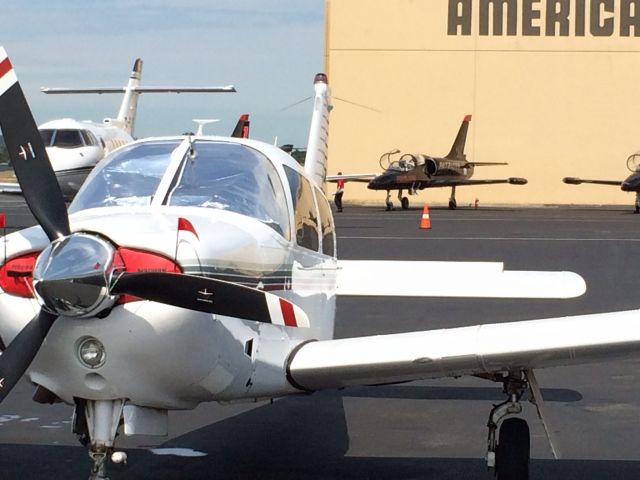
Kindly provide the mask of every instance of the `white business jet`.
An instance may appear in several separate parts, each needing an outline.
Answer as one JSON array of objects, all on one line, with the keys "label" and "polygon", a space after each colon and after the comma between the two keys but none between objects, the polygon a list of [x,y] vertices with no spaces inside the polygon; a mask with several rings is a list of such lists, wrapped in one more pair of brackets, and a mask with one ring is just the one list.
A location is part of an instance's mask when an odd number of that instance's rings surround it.
[{"label": "white business jet", "polygon": [[[40,125],[39,129],[48,155],[66,200],[73,198],[91,170],[105,155],[119,147],[134,141],[134,129],[139,95],[143,93],[228,93],[237,91],[233,86],[180,87],[176,86],[146,87],[140,85],[143,61],[136,58],[127,86],[121,87],[91,88],[41,88],[42,92],[48,94],[98,94],[119,93],[124,95],[119,111],[116,118],[106,118],[100,123],[88,121],[80,121],[69,118],[52,120]],[[18,193],[20,189],[18,184],[0,184],[1,191]]]}]

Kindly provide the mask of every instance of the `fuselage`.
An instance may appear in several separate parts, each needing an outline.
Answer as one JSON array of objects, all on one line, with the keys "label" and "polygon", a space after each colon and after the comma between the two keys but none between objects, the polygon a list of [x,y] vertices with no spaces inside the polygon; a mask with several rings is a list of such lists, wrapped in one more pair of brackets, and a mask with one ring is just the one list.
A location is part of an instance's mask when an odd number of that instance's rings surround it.
[{"label": "fuselage", "polygon": [[449,186],[458,181],[470,178],[473,174],[474,168],[468,161],[455,159],[431,157],[427,155],[415,154],[404,154],[399,160],[393,161],[383,173],[370,181],[368,185],[368,189],[377,190],[410,189],[414,190],[427,188],[431,186]]},{"label": "fuselage", "polygon": [[60,119],[44,123],[39,127],[49,158],[65,197],[72,198],[78,190],[90,172],[105,155],[119,147],[127,144],[135,140],[122,127],[113,121],[103,124],[94,123],[87,121],[82,122],[71,119]]},{"label": "fuselage", "polygon": [[[329,205],[321,190],[308,181],[298,163],[278,148],[252,140],[211,137],[175,137],[135,142],[112,153],[92,172],[69,209],[72,232],[86,232],[106,240],[116,247],[129,271],[160,270],[174,264],[184,273],[213,277],[269,291],[294,303],[309,316],[309,328],[280,326],[203,313],[125,297],[100,318],[82,319],[58,317],[28,373],[30,379],[71,404],[74,397],[100,400],[126,398],[136,405],[164,408],[191,408],[202,401],[273,397],[296,391],[283,374],[290,351],[304,341],[332,338],[335,309],[336,261],[335,233]],[[18,278],[8,270],[19,272],[24,282],[29,280],[29,265],[49,242],[39,226],[6,236],[7,259],[0,271],[0,285],[6,287]],[[0,294],[0,334],[7,345],[40,308],[30,294],[17,295],[6,288]],[[79,359],[78,346],[85,338],[95,338],[105,347],[105,363],[91,369]],[[195,231],[179,230],[178,225],[181,218],[188,219]]]}]

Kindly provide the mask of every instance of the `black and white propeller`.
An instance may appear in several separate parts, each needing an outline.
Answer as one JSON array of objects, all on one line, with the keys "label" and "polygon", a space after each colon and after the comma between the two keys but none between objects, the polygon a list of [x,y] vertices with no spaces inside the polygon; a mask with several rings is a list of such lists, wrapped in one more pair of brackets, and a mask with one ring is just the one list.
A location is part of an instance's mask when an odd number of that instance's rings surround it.
[{"label": "black and white propeller", "polygon": [[8,153],[27,205],[52,243],[38,257],[33,276],[34,289],[42,309],[9,344],[0,357],[0,402],[4,399],[32,362],[55,320],[61,315],[80,318],[93,318],[107,314],[117,295],[128,294],[141,298],[193,310],[262,322],[304,327],[309,327],[307,315],[291,302],[260,290],[228,282],[191,275],[170,273],[132,273],[120,271],[114,264],[115,247],[106,240],[92,234],[71,232],[65,203],[36,124],[5,50],[0,46],[0,124]]}]

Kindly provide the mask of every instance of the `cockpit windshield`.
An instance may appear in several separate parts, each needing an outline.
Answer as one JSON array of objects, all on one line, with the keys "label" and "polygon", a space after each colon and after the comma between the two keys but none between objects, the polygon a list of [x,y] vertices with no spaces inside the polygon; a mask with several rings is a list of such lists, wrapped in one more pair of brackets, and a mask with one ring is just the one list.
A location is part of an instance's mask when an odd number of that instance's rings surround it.
[{"label": "cockpit windshield", "polygon": [[179,139],[171,141],[147,142],[130,145],[107,157],[101,162],[87,179],[81,190],[79,191],[69,209],[72,212],[96,207],[117,206],[149,205],[170,161],[171,154],[180,143]]},{"label": "cockpit windshield", "polygon": [[97,145],[97,141],[94,135],[89,130],[69,129],[41,129],[40,134],[46,148],[47,147],[55,147],[68,149],[79,148],[85,146],[92,146]]},{"label": "cockpit windshield", "polygon": [[194,155],[188,155],[182,165],[178,180],[169,193],[166,204],[178,206],[197,206],[227,210],[256,218],[269,226],[285,237],[289,238],[289,219],[283,187],[273,164],[261,153],[244,145],[224,142],[198,141],[193,146]]},{"label": "cockpit windshield", "polygon": [[[245,145],[227,142],[204,140],[195,142],[187,149],[178,169],[174,167],[168,169],[173,153],[182,143],[182,139],[135,143],[118,150],[103,160],[89,177],[69,208],[71,213],[85,209],[108,206],[129,206],[150,205],[156,194],[163,205],[178,206],[194,206],[226,210],[256,218],[271,227],[286,238],[290,237],[289,218],[284,189],[275,167],[268,158],[258,151]],[[165,175],[171,175],[175,178],[165,180],[161,185],[169,185],[158,190]]]}]

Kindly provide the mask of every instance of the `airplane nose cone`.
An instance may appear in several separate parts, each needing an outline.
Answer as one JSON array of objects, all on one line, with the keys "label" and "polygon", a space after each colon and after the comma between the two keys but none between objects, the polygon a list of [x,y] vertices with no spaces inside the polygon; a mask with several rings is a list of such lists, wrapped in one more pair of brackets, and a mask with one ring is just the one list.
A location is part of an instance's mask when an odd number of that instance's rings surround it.
[{"label": "airplane nose cone", "polygon": [[640,174],[632,174],[622,182],[621,187],[622,190],[628,192],[635,192],[640,191]]},{"label": "airplane nose cone", "polygon": [[383,174],[371,180],[368,184],[368,188],[376,190],[379,189],[385,189],[392,184],[393,180],[393,176],[389,175]]},{"label": "airplane nose cone", "polygon": [[109,295],[109,283],[113,269],[114,247],[107,242],[97,237],[85,234],[73,234],[48,246],[37,259],[33,275],[33,285],[36,296],[44,309],[54,314],[80,318],[94,316],[113,305],[115,299]]}]

